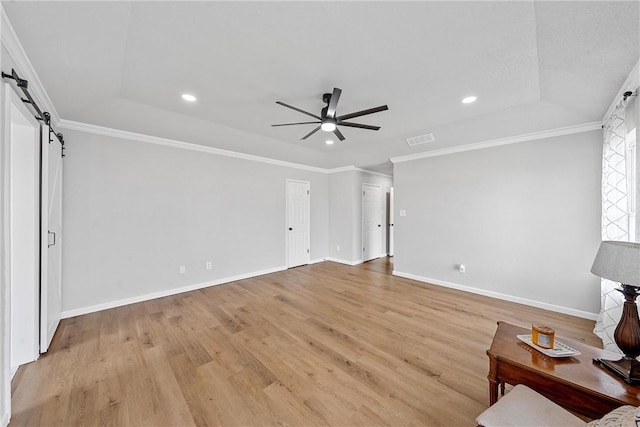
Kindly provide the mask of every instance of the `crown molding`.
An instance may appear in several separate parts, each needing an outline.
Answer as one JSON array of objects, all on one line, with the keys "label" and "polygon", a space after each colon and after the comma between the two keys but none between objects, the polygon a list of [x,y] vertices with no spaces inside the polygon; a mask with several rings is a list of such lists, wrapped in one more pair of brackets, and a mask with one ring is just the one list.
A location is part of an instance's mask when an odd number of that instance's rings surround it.
[{"label": "crown molding", "polygon": [[348,166],[340,167],[336,168],[328,169],[328,173],[330,174],[343,172],[354,171],[358,170],[358,168],[354,165],[350,165]]},{"label": "crown molding", "polygon": [[327,169],[253,155],[215,148],[213,147],[158,137],[105,127],[79,122],[63,119],[61,119],[58,124],[59,128],[84,132],[111,137],[136,141],[193,151],[253,161],[314,172],[323,173],[329,173]]},{"label": "crown molding", "polygon": [[[59,119],[58,128],[73,130],[95,134],[171,147],[176,148],[242,159],[325,174],[330,174],[351,171],[356,171],[393,179],[393,176],[360,168],[353,165],[329,169],[311,166],[226,150],[197,144],[147,135],[64,119]],[[591,131],[601,128],[601,122],[593,122],[585,124],[526,134],[500,139],[491,140],[438,150],[429,151],[406,156],[394,157],[390,159],[394,164],[420,159],[482,149],[511,144]]]},{"label": "crown molding", "polygon": [[491,140],[458,146],[408,155],[389,158],[392,163],[399,163],[426,158],[482,149],[511,144],[544,139],[554,137],[580,133],[601,129],[601,122],[591,122],[583,124],[520,135],[504,138]]},{"label": "crown molding", "polygon": [[389,175],[360,168],[353,165],[338,168],[328,169],[274,159],[242,153],[191,143],[127,131],[80,122],[63,119],[60,119],[58,125],[59,128],[118,138],[188,150],[248,160],[286,167],[300,169],[320,173],[329,174],[347,171],[357,171],[389,178],[394,178]]},{"label": "crown molding", "polygon": [[603,117],[602,122],[603,123],[607,121],[613,112],[613,111],[623,97],[624,92],[629,91],[634,91],[640,89],[640,57],[636,64],[616,95],[613,99],[607,111]]},{"label": "crown molding", "polygon": [[351,166],[347,166],[336,168],[328,169],[326,172],[330,174],[351,171],[357,171],[388,178],[393,178],[393,176],[391,175],[386,174],[365,169],[357,167],[354,165],[349,165]]},{"label": "crown molding", "polygon": [[29,82],[29,91],[40,107],[43,112],[48,112],[54,125],[60,121],[60,117],[37,74],[26,53],[1,3],[0,4],[0,41],[7,51],[14,63],[14,68],[16,68],[21,77]]}]

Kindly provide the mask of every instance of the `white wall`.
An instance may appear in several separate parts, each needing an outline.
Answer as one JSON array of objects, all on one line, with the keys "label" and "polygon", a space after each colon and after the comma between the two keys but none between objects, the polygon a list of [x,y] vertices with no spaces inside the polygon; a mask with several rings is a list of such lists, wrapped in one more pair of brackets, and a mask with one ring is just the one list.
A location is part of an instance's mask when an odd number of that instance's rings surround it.
[{"label": "white wall", "polygon": [[[362,184],[367,183],[382,186],[384,215],[385,232],[383,232],[382,250],[386,255],[388,247],[388,212],[386,200],[393,182],[391,177],[366,172],[355,169],[332,173],[329,176],[329,237],[328,252],[331,259],[351,264],[362,262]],[[340,245],[340,250],[336,249]]]},{"label": "white wall", "polygon": [[340,172],[329,174],[329,233],[328,254],[330,258],[348,263],[357,262],[357,260],[362,258],[354,246],[353,225],[355,213],[354,198],[359,196],[359,190],[356,186],[355,171],[344,171]]},{"label": "white wall", "polygon": [[[394,165],[394,179],[396,195],[395,214],[395,273],[452,286],[461,286],[483,293],[514,297],[525,301],[569,308],[581,316],[599,312],[599,279],[589,272],[600,241],[602,131],[583,133],[399,163]],[[454,266],[463,262],[467,268],[467,274],[458,273]],[[398,216],[401,209],[406,211],[406,217]]]},{"label": "white wall", "polygon": [[[229,278],[279,269],[285,266],[285,208],[286,178],[311,181],[311,260],[323,259],[327,253],[328,203],[328,174],[241,159],[65,129],[64,133],[67,144],[64,173],[63,226],[66,234],[63,249],[63,315],[70,315],[133,299]],[[211,271],[204,268],[207,261],[214,263]],[[186,274],[179,274],[179,265],[186,266]]]}]

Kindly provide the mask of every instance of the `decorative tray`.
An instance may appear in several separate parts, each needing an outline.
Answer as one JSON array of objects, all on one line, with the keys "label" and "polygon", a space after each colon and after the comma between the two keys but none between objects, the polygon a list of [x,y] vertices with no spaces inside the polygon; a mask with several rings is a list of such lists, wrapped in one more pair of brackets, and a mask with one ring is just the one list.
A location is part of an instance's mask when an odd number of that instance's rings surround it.
[{"label": "decorative tray", "polygon": [[532,342],[531,338],[531,334],[525,334],[521,335],[516,335],[517,338],[528,345],[539,351],[547,356],[556,358],[563,357],[567,357],[576,356],[581,354],[580,352],[557,340],[555,340],[553,349],[544,348],[537,345]]}]

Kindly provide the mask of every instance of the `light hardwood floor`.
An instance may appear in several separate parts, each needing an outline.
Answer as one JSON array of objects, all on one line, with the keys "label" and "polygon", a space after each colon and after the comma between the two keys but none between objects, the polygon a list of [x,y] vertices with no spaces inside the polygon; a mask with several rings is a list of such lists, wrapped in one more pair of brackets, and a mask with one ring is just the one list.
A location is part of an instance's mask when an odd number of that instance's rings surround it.
[{"label": "light hardwood floor", "polygon": [[353,267],[326,262],[63,320],[48,353],[37,361],[20,368],[12,384],[12,425],[214,425],[237,426],[278,425],[310,426],[314,425],[473,426],[475,417],[488,406],[487,351],[499,319],[526,327],[534,320],[556,327],[557,335],[598,345],[591,321],[391,276],[391,263],[385,258]]}]

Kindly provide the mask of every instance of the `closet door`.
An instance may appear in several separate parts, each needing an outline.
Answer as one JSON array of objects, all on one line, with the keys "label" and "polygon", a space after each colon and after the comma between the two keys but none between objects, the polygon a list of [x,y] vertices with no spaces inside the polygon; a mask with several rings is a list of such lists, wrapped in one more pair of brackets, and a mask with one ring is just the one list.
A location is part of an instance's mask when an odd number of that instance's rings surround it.
[{"label": "closet door", "polygon": [[61,281],[61,269],[62,253],[61,248],[62,234],[62,145],[56,136],[50,132],[49,126],[42,126],[42,194],[41,231],[42,235],[41,254],[41,275],[40,298],[41,303],[40,346],[40,353],[45,353],[49,346],[60,321],[62,308]]}]

